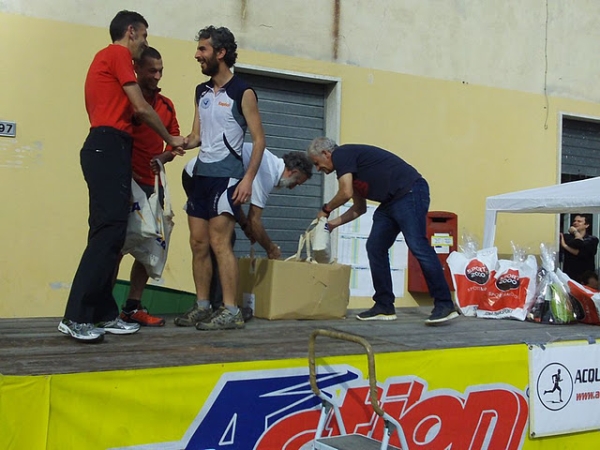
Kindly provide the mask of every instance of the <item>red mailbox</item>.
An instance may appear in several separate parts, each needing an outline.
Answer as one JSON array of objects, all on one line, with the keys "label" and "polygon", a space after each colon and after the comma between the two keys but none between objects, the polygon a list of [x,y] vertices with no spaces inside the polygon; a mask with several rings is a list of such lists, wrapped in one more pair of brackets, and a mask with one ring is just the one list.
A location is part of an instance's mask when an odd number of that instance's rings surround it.
[{"label": "red mailbox", "polygon": [[[446,262],[450,253],[456,250],[457,244],[457,215],[451,212],[439,211],[429,211],[427,217],[426,231],[428,240],[435,249],[442,264],[446,280],[451,290],[454,290],[450,271]],[[418,293],[426,293],[429,291],[419,263],[409,250],[408,265],[408,291]]]}]

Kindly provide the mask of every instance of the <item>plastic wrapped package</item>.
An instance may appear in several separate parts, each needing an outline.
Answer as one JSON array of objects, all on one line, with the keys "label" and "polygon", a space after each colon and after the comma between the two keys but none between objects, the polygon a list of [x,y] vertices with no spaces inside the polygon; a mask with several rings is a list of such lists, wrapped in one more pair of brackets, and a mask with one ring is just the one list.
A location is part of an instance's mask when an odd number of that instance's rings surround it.
[{"label": "plastic wrapped package", "polygon": [[539,282],[536,291],[535,300],[527,316],[527,320],[540,323],[559,324],[564,324],[575,323],[577,319],[568,292],[567,287],[564,283],[558,276],[556,272],[556,250],[552,249],[549,245],[541,244],[540,248],[541,252],[542,268],[539,274]]},{"label": "plastic wrapped package", "polygon": [[583,323],[600,325],[600,292],[579,283],[571,279],[568,275],[557,269],[556,272],[558,277],[567,287],[577,320]]}]

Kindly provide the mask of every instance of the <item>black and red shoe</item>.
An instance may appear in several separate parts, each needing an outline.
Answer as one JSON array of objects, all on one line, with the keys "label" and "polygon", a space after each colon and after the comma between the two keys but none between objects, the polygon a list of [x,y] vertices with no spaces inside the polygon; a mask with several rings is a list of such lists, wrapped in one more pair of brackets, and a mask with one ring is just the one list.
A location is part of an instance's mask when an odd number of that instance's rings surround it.
[{"label": "black and red shoe", "polygon": [[165,319],[151,315],[146,308],[140,307],[142,308],[135,309],[129,312],[121,311],[120,318],[124,321],[130,323],[137,323],[142,326],[155,327],[160,327],[165,325]]}]

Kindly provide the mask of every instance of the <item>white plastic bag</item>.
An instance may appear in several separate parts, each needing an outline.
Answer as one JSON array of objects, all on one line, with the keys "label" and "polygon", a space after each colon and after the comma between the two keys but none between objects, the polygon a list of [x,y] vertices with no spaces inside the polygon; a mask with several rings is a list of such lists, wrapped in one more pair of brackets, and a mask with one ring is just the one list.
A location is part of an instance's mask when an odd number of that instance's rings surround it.
[{"label": "white plastic bag", "polygon": [[450,269],[455,290],[455,295],[456,303],[461,313],[465,316],[475,317],[478,308],[481,303],[487,299],[488,288],[490,284],[494,284],[495,271],[498,259],[496,247],[479,250],[474,250],[475,247],[462,247],[462,252],[455,251],[451,253],[447,259],[447,264]]},{"label": "white plastic bag", "polygon": [[[331,262],[331,238],[327,223],[327,218],[322,217],[319,219],[314,219],[309,227],[310,231],[308,230],[310,242],[312,249],[312,256],[317,263],[327,264]],[[315,226],[311,229],[310,229],[313,225]]]},{"label": "white plastic bag", "polygon": [[126,242],[126,248],[135,246],[146,238],[152,238],[156,236],[159,226],[157,222],[157,218],[162,212],[159,195],[157,190],[148,198],[143,189],[132,178],[131,183],[131,204],[130,213],[128,218]]},{"label": "white plastic bag", "polygon": [[512,243],[513,251],[513,260],[499,260],[494,278],[494,282],[488,285],[487,296],[479,305],[476,313],[477,317],[498,319],[505,318],[524,320],[535,299],[537,267],[537,261],[533,255],[526,256],[526,249]]},{"label": "white plastic bag", "polygon": [[540,255],[542,263],[542,269],[540,272],[540,278],[535,295],[535,300],[530,310],[527,315],[527,320],[540,323],[551,324],[567,324],[575,322],[577,319],[569,293],[567,285],[558,277],[556,269],[557,252],[554,246],[542,243],[540,246]]},{"label": "white plastic bag", "polygon": [[[300,235],[298,247],[296,254],[289,257],[285,261],[305,261],[313,263],[329,264],[331,261],[330,233],[327,227],[327,222],[326,218],[322,218],[317,221],[317,219],[313,220],[305,232]],[[314,250],[313,246],[315,241],[320,249]],[[302,254],[305,249],[306,253],[306,258],[302,259]],[[320,231],[316,231],[319,227]]]},{"label": "white plastic bag", "polygon": [[466,230],[464,230],[461,238],[460,251],[453,251],[448,257],[446,261],[450,270],[455,291],[455,302],[461,313],[465,316],[475,317],[479,305],[486,297],[489,284],[493,282],[498,258],[496,247],[479,250],[479,243],[477,238]]},{"label": "white plastic bag", "polygon": [[[156,279],[160,278],[166,264],[170,237],[174,224],[173,220],[174,214],[172,208],[164,167],[160,164],[160,174],[155,176],[154,192],[147,200],[146,195],[136,183],[132,180],[132,210],[129,217],[126,241],[122,251],[123,254],[130,254],[145,267],[149,277]],[[160,206],[159,191],[159,178],[163,187],[164,193],[164,209]],[[136,197],[133,191],[134,184],[143,195],[146,201],[144,207],[140,197]],[[152,224],[153,232],[149,233],[150,227],[146,224]],[[140,206],[136,207],[136,200]]]}]

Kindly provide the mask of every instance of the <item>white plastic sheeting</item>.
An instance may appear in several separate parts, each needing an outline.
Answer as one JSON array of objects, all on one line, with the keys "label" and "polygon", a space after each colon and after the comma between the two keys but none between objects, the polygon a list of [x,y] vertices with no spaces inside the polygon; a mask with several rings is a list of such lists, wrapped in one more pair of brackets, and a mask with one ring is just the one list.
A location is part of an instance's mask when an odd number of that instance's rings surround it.
[{"label": "white plastic sheeting", "polygon": [[516,213],[549,213],[553,214],[570,213],[600,213],[600,177],[550,186],[519,191],[488,197],[486,201],[483,248],[493,247],[495,236],[497,214],[501,212]]}]

